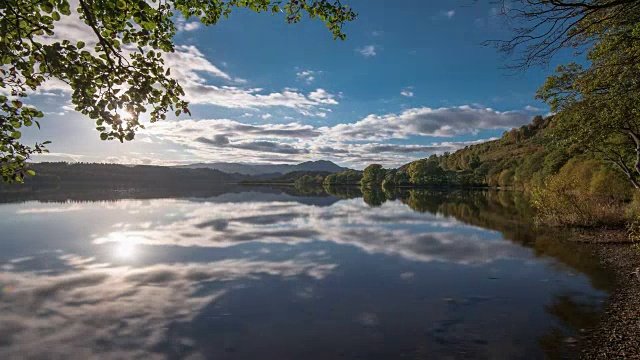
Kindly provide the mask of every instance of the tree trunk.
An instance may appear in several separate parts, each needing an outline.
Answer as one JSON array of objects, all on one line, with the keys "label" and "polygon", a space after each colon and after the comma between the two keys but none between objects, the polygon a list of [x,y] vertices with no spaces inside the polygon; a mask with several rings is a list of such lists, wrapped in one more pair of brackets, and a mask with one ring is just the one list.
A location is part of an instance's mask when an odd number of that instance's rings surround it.
[{"label": "tree trunk", "polygon": [[[640,174],[640,138],[637,134],[632,131],[629,130],[629,133],[634,142],[635,146],[636,158],[635,165],[634,165],[636,176]],[[628,176],[632,183],[636,188],[636,189],[640,189],[640,185],[635,178],[634,174],[631,174],[629,171]]]}]

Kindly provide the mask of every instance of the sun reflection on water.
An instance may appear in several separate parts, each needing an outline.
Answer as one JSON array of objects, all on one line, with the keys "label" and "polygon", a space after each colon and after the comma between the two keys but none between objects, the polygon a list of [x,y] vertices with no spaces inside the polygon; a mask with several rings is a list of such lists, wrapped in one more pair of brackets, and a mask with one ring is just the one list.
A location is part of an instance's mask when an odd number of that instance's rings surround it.
[{"label": "sun reflection on water", "polygon": [[140,236],[123,233],[112,233],[107,237],[106,241],[100,241],[97,243],[103,243],[108,242],[113,244],[112,251],[113,256],[119,259],[124,260],[133,260],[139,257],[139,245],[145,241]]},{"label": "sun reflection on water", "polygon": [[136,244],[132,241],[128,241],[125,239],[116,243],[115,251],[115,255],[119,258],[126,259],[130,259],[135,258],[136,252]]}]

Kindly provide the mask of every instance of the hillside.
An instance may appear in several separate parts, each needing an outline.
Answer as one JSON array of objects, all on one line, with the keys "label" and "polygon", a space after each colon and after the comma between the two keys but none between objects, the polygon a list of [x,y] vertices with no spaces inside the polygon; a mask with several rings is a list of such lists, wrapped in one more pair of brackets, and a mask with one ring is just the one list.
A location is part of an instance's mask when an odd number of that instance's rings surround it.
[{"label": "hillside", "polygon": [[[566,179],[576,179],[576,186],[580,186],[589,193],[618,194],[623,197],[630,197],[628,183],[624,178],[611,164],[598,159],[594,155],[555,140],[555,125],[553,117],[535,116],[530,124],[505,132],[500,139],[469,146],[452,153],[445,153],[439,156],[434,154],[429,157],[411,162],[396,169],[384,169],[381,165],[371,164],[362,172],[358,174],[346,171],[326,177],[325,185],[358,183],[368,187],[377,186],[389,187],[400,186],[475,187],[509,187],[528,189],[536,185],[541,185],[553,175],[561,173]],[[350,181],[344,180],[353,177]]]},{"label": "hillside", "polygon": [[375,164],[369,165],[363,173],[361,184],[368,186],[381,186],[385,187],[404,186],[475,187],[511,187],[521,189],[529,189],[537,185],[543,185],[556,174],[571,187],[578,187],[585,193],[627,199],[631,196],[630,182],[611,163],[600,160],[592,153],[579,150],[579,148],[558,140],[553,116],[545,118],[537,115],[530,124],[505,132],[500,139],[468,146],[453,153],[445,153],[439,156],[435,154],[427,158],[414,161],[395,169],[385,169]]},{"label": "hillside", "polygon": [[[249,176],[234,174],[228,174],[217,170],[207,169],[181,169],[169,167],[140,165],[141,166],[131,166],[115,164],[75,163],[57,162],[53,163],[36,163],[30,164],[30,169],[35,169],[37,176],[25,178],[25,186],[42,187],[64,185],[91,185],[107,187],[136,187],[140,186],[149,188],[160,187],[195,186],[211,186],[234,183],[250,178]],[[22,184],[4,185],[3,188],[20,188]]]},{"label": "hillside", "polygon": [[445,153],[439,156],[435,155],[406,164],[396,169],[385,170],[377,168],[384,174],[368,174],[372,177],[384,180],[385,185],[398,185],[402,186],[419,185],[458,186],[527,186],[534,182],[540,182],[545,177],[556,172],[572,157],[564,148],[554,146],[549,135],[553,126],[553,117],[544,118],[538,116],[533,119],[532,123],[504,133],[500,139],[468,146],[453,153]]}]

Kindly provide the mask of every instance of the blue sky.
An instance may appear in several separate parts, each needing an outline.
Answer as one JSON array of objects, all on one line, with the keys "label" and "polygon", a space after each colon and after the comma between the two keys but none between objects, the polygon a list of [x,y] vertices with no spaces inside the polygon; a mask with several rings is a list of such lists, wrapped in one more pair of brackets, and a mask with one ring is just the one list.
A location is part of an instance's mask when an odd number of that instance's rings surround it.
[{"label": "blue sky", "polygon": [[[509,37],[509,33],[489,1],[416,1],[353,0],[348,2],[360,16],[345,27],[346,41],[334,40],[322,22],[305,19],[297,25],[286,24],[283,17],[238,10],[214,27],[204,27],[190,20],[177,19],[180,30],[175,39],[178,52],[165,56],[173,74],[185,88],[193,116],[148,125],[131,143],[101,142],[92,122],[74,111],[69,105],[68,89],[55,82],[48,83],[43,90],[30,96],[28,103],[42,108],[46,113],[41,131],[30,131],[25,135],[28,141],[52,140],[50,155],[37,157],[38,161],[90,161],[164,165],[222,161],[245,162],[294,162],[323,159],[360,169],[373,161],[392,167],[435,153],[454,150],[468,144],[500,136],[503,131],[527,123],[533,115],[547,113],[547,107],[534,99],[535,91],[552,69],[535,68],[512,76],[502,69],[506,62],[493,48],[480,46],[483,40]],[[64,19],[56,30],[56,38],[72,37],[92,43],[91,32],[78,31],[77,19]],[[555,61],[564,63],[568,58],[560,56]]]}]

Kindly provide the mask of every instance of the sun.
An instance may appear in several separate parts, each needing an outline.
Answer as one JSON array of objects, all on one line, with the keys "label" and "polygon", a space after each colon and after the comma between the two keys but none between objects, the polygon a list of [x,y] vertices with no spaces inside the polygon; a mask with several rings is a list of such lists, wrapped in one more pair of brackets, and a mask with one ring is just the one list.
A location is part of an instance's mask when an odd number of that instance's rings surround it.
[{"label": "sun", "polygon": [[132,115],[129,111],[122,109],[118,109],[117,112],[123,120],[130,120],[134,118],[133,113]]}]

